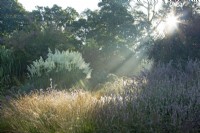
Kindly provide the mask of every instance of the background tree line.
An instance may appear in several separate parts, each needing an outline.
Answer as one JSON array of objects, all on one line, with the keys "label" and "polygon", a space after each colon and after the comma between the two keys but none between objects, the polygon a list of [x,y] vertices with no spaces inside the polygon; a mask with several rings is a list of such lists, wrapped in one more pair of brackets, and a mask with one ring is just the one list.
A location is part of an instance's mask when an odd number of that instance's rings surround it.
[{"label": "background tree line", "polygon": [[[146,57],[151,60],[156,64],[160,62],[167,63],[173,60],[174,64],[180,61],[184,64],[188,59],[200,59],[200,40],[199,35],[200,31],[199,20],[200,20],[198,4],[193,2],[187,3],[180,2],[175,5],[163,0],[161,9],[156,10],[159,0],[154,0],[150,1],[146,0],[139,0],[135,1],[127,0],[101,0],[98,4],[99,9],[92,11],[88,9],[80,14],[74,9],[70,7],[63,9],[57,5],[51,7],[37,7],[37,9],[30,12],[26,11],[20,3],[16,0],[0,0],[0,48],[1,54],[0,63],[0,78],[1,76],[0,87],[3,89],[9,89],[14,86],[19,86],[26,81],[27,67],[35,60],[41,57],[47,59],[48,49],[54,50],[55,49],[62,50],[77,51],[82,53],[83,57],[93,70],[91,82],[93,86],[102,81],[106,80],[106,76],[110,73],[126,76],[132,75],[137,68],[140,60]],[[165,33],[163,37],[155,32],[158,25],[173,8],[177,16],[181,16],[178,30],[170,34]],[[138,9],[143,8],[143,10]]]}]

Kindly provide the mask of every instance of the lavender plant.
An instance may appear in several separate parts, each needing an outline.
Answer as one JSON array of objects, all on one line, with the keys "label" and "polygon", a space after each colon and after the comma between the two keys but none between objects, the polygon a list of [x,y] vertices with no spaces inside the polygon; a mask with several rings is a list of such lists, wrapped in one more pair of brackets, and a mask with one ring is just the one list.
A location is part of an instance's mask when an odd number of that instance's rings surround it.
[{"label": "lavender plant", "polygon": [[189,61],[184,69],[180,66],[179,68],[174,68],[171,63],[166,65],[162,64],[159,64],[150,71],[144,71],[138,76],[133,79],[134,81],[131,85],[127,86],[122,94],[118,95],[111,96],[110,98],[104,98],[104,102],[99,105],[100,107],[95,110],[95,117],[96,115],[98,129],[104,129],[100,132],[164,132],[199,132],[200,130],[200,78],[199,74],[200,70],[200,61]]}]

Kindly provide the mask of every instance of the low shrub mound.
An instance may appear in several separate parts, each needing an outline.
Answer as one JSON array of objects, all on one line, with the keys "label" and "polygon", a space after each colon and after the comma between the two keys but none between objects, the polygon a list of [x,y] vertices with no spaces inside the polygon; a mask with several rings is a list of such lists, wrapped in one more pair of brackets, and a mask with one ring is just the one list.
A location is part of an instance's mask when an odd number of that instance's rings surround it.
[{"label": "low shrub mound", "polygon": [[29,67],[28,65],[28,74],[30,78],[32,83],[33,83],[35,88],[45,88],[49,87],[50,81],[50,80],[54,82],[53,83],[57,85],[57,88],[68,88],[70,87],[81,79],[87,77],[85,78],[90,78],[91,72],[92,71],[89,66],[84,60],[79,52],[74,52],[64,51],[60,52],[59,50],[55,50],[54,54],[50,49],[47,55],[47,59],[44,60],[42,57],[38,60],[34,61],[33,62]]}]

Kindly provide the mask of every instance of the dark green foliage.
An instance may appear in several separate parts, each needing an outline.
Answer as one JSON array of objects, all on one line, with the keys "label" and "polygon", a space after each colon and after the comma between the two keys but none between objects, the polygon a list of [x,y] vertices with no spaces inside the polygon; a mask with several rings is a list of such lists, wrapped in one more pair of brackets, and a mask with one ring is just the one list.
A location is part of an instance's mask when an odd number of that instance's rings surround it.
[{"label": "dark green foliage", "polygon": [[99,5],[100,9],[98,12],[86,11],[87,23],[89,24],[90,32],[86,35],[87,39],[92,38],[96,40],[100,46],[102,46],[106,48],[111,46],[112,48],[112,44],[115,47],[120,47],[120,45],[126,45],[132,41],[134,37],[135,32],[134,19],[130,12],[129,13],[128,9],[126,5],[130,3],[129,2],[115,1],[103,1],[99,2],[98,7]]},{"label": "dark green foliage", "polygon": [[38,28],[44,29],[49,28],[49,27],[54,28],[58,30],[63,30],[63,31],[67,30],[71,30],[71,25],[75,20],[78,16],[79,15],[76,11],[76,10],[70,7],[66,8],[67,9],[63,9],[59,6],[55,5],[51,8],[47,7],[37,7],[37,10],[35,10],[29,13],[29,18],[34,26]]},{"label": "dark green foliage", "polygon": [[20,73],[21,65],[19,61],[14,55],[13,50],[5,48],[4,46],[0,46],[0,94],[3,93],[7,92],[5,91],[11,90],[12,86],[14,88],[20,85],[21,84],[20,79],[24,76],[22,75],[24,74]]},{"label": "dark green foliage", "polygon": [[49,28],[42,31],[37,30],[35,31],[28,32],[22,31],[14,33],[12,37],[11,38],[7,38],[5,42],[6,42],[7,46],[12,48],[13,49],[13,53],[16,59],[20,62],[21,66],[20,73],[26,73],[27,71],[26,69],[29,64],[33,61],[37,59],[41,56],[45,59],[48,52],[48,48],[55,49],[55,48],[61,50],[72,50],[76,49],[76,45],[72,45],[75,43],[80,43],[72,36],[68,36],[68,34],[66,34],[58,30],[54,30],[54,29]]},{"label": "dark green foliage", "polygon": [[25,10],[23,9],[22,5],[21,5],[16,1],[18,0],[1,0],[0,3],[0,33],[0,37],[5,36],[11,33],[16,30],[22,30],[25,25],[27,25],[28,21],[25,14],[26,14]]},{"label": "dark green foliage", "polygon": [[73,36],[70,36],[69,38],[69,34],[61,32],[62,31],[54,29],[50,27],[49,28],[42,31],[37,30],[37,31],[26,32],[22,31],[20,32],[16,32],[12,37],[7,39],[6,42],[8,46],[13,48],[16,51],[18,51],[22,53],[27,57],[29,58],[29,62],[34,60],[40,57],[40,56],[44,57],[46,56],[48,52],[48,48],[52,49],[67,50],[72,50],[76,49],[76,45],[73,45],[73,43],[78,43]]}]

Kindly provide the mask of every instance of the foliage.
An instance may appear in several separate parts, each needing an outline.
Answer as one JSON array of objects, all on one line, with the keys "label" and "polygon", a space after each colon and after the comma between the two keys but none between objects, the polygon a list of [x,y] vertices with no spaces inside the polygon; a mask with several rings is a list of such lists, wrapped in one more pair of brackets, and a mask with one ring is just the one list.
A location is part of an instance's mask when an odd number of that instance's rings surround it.
[{"label": "foliage", "polygon": [[[41,90],[12,99],[8,98],[6,102],[0,100],[0,131],[41,133],[52,132],[92,132],[100,133],[105,132],[199,132],[200,122],[200,98],[200,92],[199,88],[200,82],[200,63],[198,60],[194,61],[188,61],[189,58],[194,60],[200,58],[199,43],[199,34],[200,29],[198,23],[200,20],[198,9],[199,5],[192,2],[188,3],[180,3],[174,6],[173,2],[166,2],[163,0],[162,10],[157,10],[158,0],[134,0],[135,6],[130,5],[131,0],[102,0],[98,3],[99,9],[94,11],[87,10],[80,15],[72,8],[63,9],[55,4],[52,8],[46,7],[37,7],[37,9],[31,12],[26,12],[16,0],[2,0],[0,3],[0,16],[0,43],[7,47],[0,46],[0,87],[2,91],[13,86],[18,86],[25,79],[24,74],[29,74],[29,82],[21,87],[25,90],[46,88],[46,91]],[[170,35],[166,28],[164,36],[155,35],[155,30],[160,22],[164,20],[167,14],[172,10],[179,19],[178,29]],[[148,49],[148,57],[154,61],[154,66],[148,71],[143,71],[139,76],[135,76],[131,78],[112,76],[108,77],[110,73],[121,75],[131,75],[133,71],[137,68],[140,59],[143,58]],[[90,77],[91,71],[89,64],[84,62],[89,62],[94,70],[91,76],[92,78],[88,84],[95,88],[93,92],[80,91],[76,88],[83,77]],[[75,91],[57,91],[53,89],[64,89],[72,87]],[[53,49],[57,49],[54,53],[47,48]],[[141,47],[143,51],[138,51]]]},{"label": "foliage", "polygon": [[11,57],[11,54],[12,52],[4,47],[1,46],[0,49],[0,65],[1,63],[0,70],[0,80],[1,78],[0,85],[0,89],[1,87],[0,91],[2,92],[2,89],[8,85],[10,80],[11,80],[10,77],[9,77],[12,72],[11,68],[13,64],[12,65],[13,61]]},{"label": "foliage", "polygon": [[[9,105],[3,107],[2,113],[3,118],[15,131],[24,132],[67,132],[65,131],[81,133],[82,132],[95,132],[99,133],[106,132],[166,132],[199,132],[200,120],[199,114],[200,108],[199,96],[200,94],[199,86],[200,82],[199,72],[200,68],[200,61],[190,61],[187,65],[187,71],[183,71],[180,69],[176,69],[171,66],[171,64],[165,65],[160,64],[152,71],[144,71],[140,76],[132,78],[133,82],[123,87],[124,91],[117,93],[113,93],[110,95],[106,92],[106,95],[93,92],[93,93],[81,91],[70,92],[62,91],[54,91],[56,90],[45,92],[41,91],[33,93],[29,95],[22,96],[17,99],[12,99]],[[118,82],[114,82],[118,87]],[[111,89],[107,88],[106,91]]]},{"label": "foliage", "polygon": [[30,32],[22,31],[13,33],[13,36],[9,38],[6,38],[5,41],[7,45],[17,52],[19,52],[23,53],[25,57],[29,58],[29,62],[34,60],[40,57],[40,56],[44,57],[46,56],[48,52],[48,48],[55,49],[64,50],[68,50],[66,49],[72,50],[76,49],[76,45],[72,45],[75,43],[79,43],[72,34],[71,36],[70,33],[63,33],[62,31],[51,28],[53,27],[49,27],[46,29],[41,31],[39,30],[34,30]]},{"label": "foliage", "polygon": [[89,64],[85,63],[84,59],[83,59],[81,54],[78,52],[74,52],[64,51],[60,52],[59,50],[55,50],[55,51],[54,55],[50,49],[48,55],[47,53],[47,58],[44,60],[41,56],[39,60],[33,61],[33,63],[32,64],[28,66],[28,74],[31,79],[33,79],[33,81],[36,85],[37,89],[39,87],[47,88],[49,84],[49,79],[53,79],[52,80],[59,88],[64,87],[69,87],[79,80],[84,76],[88,78],[90,78],[91,72],[92,71],[89,66]]},{"label": "foliage", "polygon": [[89,32],[86,33],[86,38],[89,39],[94,39],[101,46],[102,46],[106,48],[112,47],[113,44],[116,47],[120,47],[120,45],[126,45],[132,41],[134,37],[135,32],[135,28],[133,24],[134,20],[133,16],[132,16],[128,10],[126,5],[130,3],[129,2],[125,0],[126,1],[119,1],[111,0],[113,1],[101,0],[98,5],[101,9],[98,11],[93,11],[87,10],[85,13],[86,19],[87,24],[85,28],[88,29]]},{"label": "foliage", "polygon": [[19,86],[21,84],[18,79],[19,79],[23,76],[19,73],[20,65],[19,63],[15,58],[12,50],[10,49],[5,48],[5,46],[0,46],[0,77],[0,93],[4,93],[9,90],[14,86]]},{"label": "foliage", "polygon": [[19,30],[23,29],[24,26],[27,25],[28,21],[26,17],[26,13],[21,4],[19,4],[17,0],[1,0],[0,3],[0,14],[1,18],[0,19],[0,37],[5,36],[11,33],[15,30]]},{"label": "foliage", "polygon": [[87,39],[85,46],[83,47],[82,52],[84,58],[86,62],[90,62],[91,68],[93,68],[93,70],[92,77],[90,81],[92,88],[96,86],[98,83],[102,83],[107,81],[107,76],[111,73],[115,74],[119,76],[128,75],[132,75],[130,74],[134,73],[132,69],[135,68],[136,70],[136,68],[139,63],[134,62],[133,60],[135,59],[134,54],[130,49],[125,46],[121,46],[120,48],[115,47],[114,45],[106,48],[107,49],[100,49],[100,48],[97,42],[93,39],[89,39],[88,41]]},{"label": "foliage", "polygon": [[35,25],[35,27],[42,29],[47,29],[45,28],[53,27],[58,30],[70,30],[71,25],[79,15],[76,11],[76,10],[70,7],[69,7],[65,9],[61,9],[63,8],[57,5],[53,5],[53,7],[52,8],[46,7],[37,7],[37,10],[33,10],[33,11],[28,14],[30,15],[28,15],[31,20],[33,25]]},{"label": "foliage", "polygon": [[128,9],[129,1],[125,0],[114,0],[110,1],[106,0],[101,0],[98,5],[100,9],[95,11],[87,10],[83,13],[83,17],[73,23],[75,33],[82,41],[86,45],[82,45],[81,51],[84,57],[87,61],[91,63],[92,68],[94,68],[94,73],[93,71],[94,76],[98,82],[105,78],[109,73],[114,73],[118,66],[120,66],[132,52],[128,47],[131,45],[134,38],[136,29],[134,25],[134,19],[129,10]]},{"label": "foliage", "polygon": [[153,60],[153,61],[157,63],[159,62],[168,63],[171,59],[175,63],[176,63],[181,60],[182,60],[184,64],[186,63],[188,59],[194,59],[192,60],[199,59],[200,57],[200,53],[199,49],[200,45],[200,40],[198,36],[199,36],[200,32],[200,26],[196,24],[200,21],[200,16],[197,10],[198,8],[191,4],[187,5],[184,5],[181,9],[180,7],[176,7],[174,11],[177,17],[178,15],[180,23],[178,23],[178,28],[172,33],[167,32],[167,29],[165,29],[165,37],[157,40],[155,40],[154,45],[150,48],[149,53],[149,58]]},{"label": "foliage", "polygon": [[42,31],[36,30],[30,31],[32,32],[23,31],[15,32],[12,37],[8,38],[5,39],[6,46],[12,49],[15,59],[19,61],[21,65],[19,71],[21,74],[25,74],[27,71],[27,65],[29,65],[33,61],[37,59],[41,56],[45,59],[47,54],[48,54],[48,48],[52,49],[65,50],[75,50],[77,46],[72,44],[79,44],[79,42],[71,35],[58,30],[52,29],[49,26],[49,28]]}]

